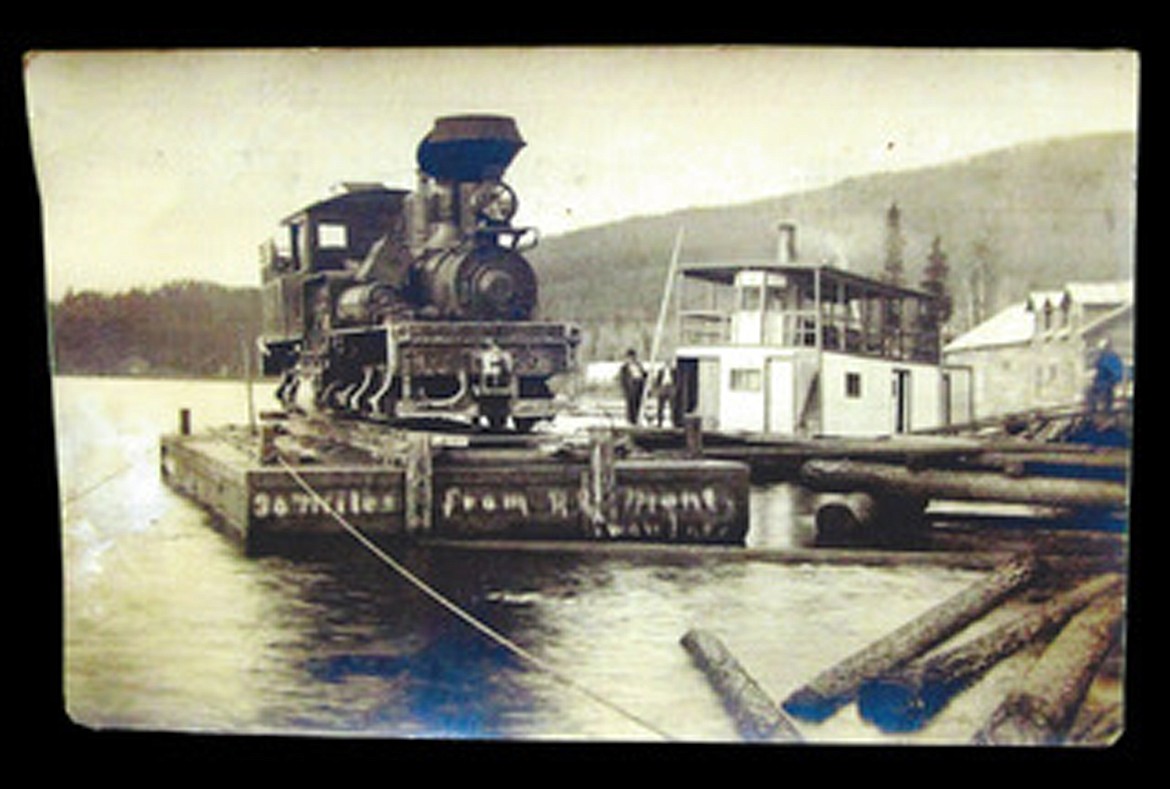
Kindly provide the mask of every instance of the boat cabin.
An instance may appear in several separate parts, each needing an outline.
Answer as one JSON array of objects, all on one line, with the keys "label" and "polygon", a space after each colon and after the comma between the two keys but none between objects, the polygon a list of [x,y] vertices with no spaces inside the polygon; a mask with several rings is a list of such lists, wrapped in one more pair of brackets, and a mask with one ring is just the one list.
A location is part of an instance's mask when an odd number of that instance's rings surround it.
[{"label": "boat cabin", "polygon": [[700,416],[705,429],[765,434],[867,436],[906,432],[967,421],[970,413],[969,369],[944,367],[940,361],[940,331],[936,298],[928,292],[902,287],[826,265],[797,264],[780,256],[779,260],[684,264],[679,268],[677,370],[682,412]]}]

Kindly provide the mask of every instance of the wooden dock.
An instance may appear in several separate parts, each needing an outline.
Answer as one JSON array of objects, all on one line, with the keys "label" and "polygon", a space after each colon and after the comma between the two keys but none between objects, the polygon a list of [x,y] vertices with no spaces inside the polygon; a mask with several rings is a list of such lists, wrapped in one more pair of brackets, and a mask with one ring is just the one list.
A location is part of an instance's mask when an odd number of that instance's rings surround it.
[{"label": "wooden dock", "polygon": [[736,461],[748,464],[754,482],[792,482],[816,493],[819,499],[815,507],[819,544],[838,546],[861,544],[895,546],[914,542],[926,523],[927,505],[939,502],[971,502],[995,505],[1028,505],[1049,520],[1055,517],[1081,528],[1124,529],[1127,520],[1130,451],[1124,446],[1037,440],[998,432],[971,435],[903,434],[873,437],[806,437],[700,431],[694,421],[681,429],[623,428],[623,437],[637,448],[658,453]]}]

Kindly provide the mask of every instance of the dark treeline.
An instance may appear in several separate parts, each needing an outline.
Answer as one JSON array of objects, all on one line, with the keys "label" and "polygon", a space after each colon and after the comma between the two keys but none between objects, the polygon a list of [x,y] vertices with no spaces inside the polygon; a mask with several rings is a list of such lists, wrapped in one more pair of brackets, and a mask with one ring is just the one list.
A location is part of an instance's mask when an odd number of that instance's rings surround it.
[{"label": "dark treeline", "polygon": [[55,372],[66,374],[105,374],[207,376],[216,377],[241,376],[245,373],[244,348],[252,355],[250,363],[255,370],[255,340],[260,331],[260,293],[258,288],[231,288],[207,282],[184,281],[167,284],[153,290],[137,289],[108,295],[89,291],[67,293],[61,300],[50,304],[51,345]]}]

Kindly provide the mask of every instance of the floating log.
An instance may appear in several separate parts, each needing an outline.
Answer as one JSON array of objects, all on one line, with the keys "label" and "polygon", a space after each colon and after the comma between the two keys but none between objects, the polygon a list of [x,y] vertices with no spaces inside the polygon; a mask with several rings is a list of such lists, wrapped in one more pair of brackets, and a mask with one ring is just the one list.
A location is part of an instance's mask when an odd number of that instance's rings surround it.
[{"label": "floating log", "polygon": [[880,495],[903,496],[930,499],[944,499],[1105,508],[1119,508],[1127,505],[1126,485],[1108,481],[1043,477],[1019,477],[984,471],[938,470],[914,470],[893,464],[840,460],[811,460],[802,467],[801,476],[803,483],[816,490],[841,492],[862,491]]},{"label": "floating log", "polygon": [[920,728],[949,703],[953,696],[973,683],[995,664],[1042,636],[1053,633],[1071,617],[1101,595],[1116,592],[1123,587],[1123,577],[1117,573],[1098,576],[985,634],[930,658],[920,658],[889,674],[863,683],[858,694],[858,708],[862,717],[885,731],[912,731]]},{"label": "floating log", "polygon": [[922,499],[895,497],[879,497],[863,492],[824,494],[817,503],[814,517],[817,545],[823,547],[831,547],[871,544],[893,546],[906,544],[922,534],[926,524],[925,515],[926,501]]},{"label": "floating log", "polygon": [[795,742],[803,739],[795,726],[742,667],[717,636],[699,629],[691,629],[682,637],[681,643],[704,673],[721,698],[725,707],[734,719],[738,731],[745,740]]},{"label": "floating log", "polygon": [[817,503],[815,514],[816,537],[818,546],[832,546],[857,544],[869,525],[873,522],[878,503],[872,495],[862,492],[828,494]]},{"label": "floating log", "polygon": [[817,721],[827,718],[840,707],[852,700],[863,682],[888,673],[938,644],[981,616],[1031,579],[1035,571],[1035,561],[1029,557],[1019,557],[887,635],[826,670],[787,697],[782,706],[788,713],[800,718]]},{"label": "floating log", "polygon": [[1071,725],[1097,671],[1119,635],[1124,615],[1124,603],[1120,593],[1101,597],[1075,616],[1047,648],[1017,688],[1009,692],[974,739],[978,744],[1015,745],[1051,745],[1060,743]]}]

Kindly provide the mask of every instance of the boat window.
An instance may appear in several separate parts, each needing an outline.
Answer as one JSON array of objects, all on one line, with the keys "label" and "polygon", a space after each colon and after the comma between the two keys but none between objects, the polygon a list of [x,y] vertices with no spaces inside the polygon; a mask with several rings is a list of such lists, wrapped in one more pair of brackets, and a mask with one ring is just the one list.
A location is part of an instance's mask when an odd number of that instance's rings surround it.
[{"label": "boat window", "polygon": [[854,398],[859,398],[861,395],[861,375],[857,372],[845,372],[845,393],[847,397]]},{"label": "boat window", "polygon": [[742,288],[740,292],[740,309],[746,311],[759,311],[761,308],[761,291],[759,287],[752,286]]},{"label": "boat window", "polygon": [[733,391],[743,391],[756,392],[761,391],[762,385],[762,373],[760,369],[756,368],[740,368],[730,370],[730,389]]}]

